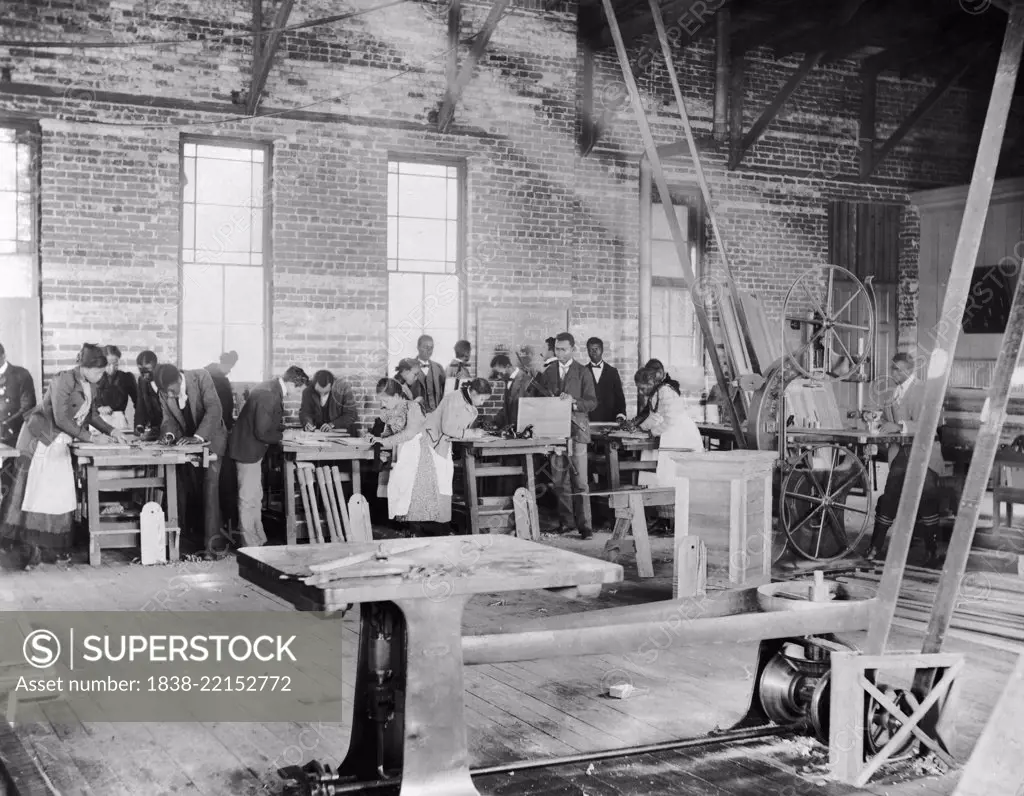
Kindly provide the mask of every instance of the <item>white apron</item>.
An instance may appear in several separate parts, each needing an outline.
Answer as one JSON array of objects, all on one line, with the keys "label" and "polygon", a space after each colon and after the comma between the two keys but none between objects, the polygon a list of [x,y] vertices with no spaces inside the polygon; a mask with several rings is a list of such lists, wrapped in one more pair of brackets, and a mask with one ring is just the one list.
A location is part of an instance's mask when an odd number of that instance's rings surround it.
[{"label": "white apron", "polygon": [[40,441],[37,445],[30,466],[25,493],[21,508],[22,512],[30,512],[48,515],[59,515],[73,512],[77,507],[74,476],[69,445],[71,438],[62,431],[48,447]]}]

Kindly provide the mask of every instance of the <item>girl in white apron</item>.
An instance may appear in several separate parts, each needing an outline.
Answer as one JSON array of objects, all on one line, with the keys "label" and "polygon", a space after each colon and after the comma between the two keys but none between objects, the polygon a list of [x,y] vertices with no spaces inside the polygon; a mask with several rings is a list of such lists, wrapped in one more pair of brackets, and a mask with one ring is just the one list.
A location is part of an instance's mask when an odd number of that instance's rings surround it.
[{"label": "girl in white apron", "polygon": [[72,545],[72,520],[76,505],[75,483],[69,446],[75,441],[107,441],[113,438],[124,439],[121,432],[113,428],[99,416],[94,403],[94,392],[107,364],[106,356],[98,346],[86,344],[79,355],[79,364],[71,370],[60,373],[50,382],[41,404],[30,413],[18,438],[18,456],[14,482],[0,506],[0,539],[17,550],[22,568],[31,569],[45,559],[51,561],[69,559]]}]

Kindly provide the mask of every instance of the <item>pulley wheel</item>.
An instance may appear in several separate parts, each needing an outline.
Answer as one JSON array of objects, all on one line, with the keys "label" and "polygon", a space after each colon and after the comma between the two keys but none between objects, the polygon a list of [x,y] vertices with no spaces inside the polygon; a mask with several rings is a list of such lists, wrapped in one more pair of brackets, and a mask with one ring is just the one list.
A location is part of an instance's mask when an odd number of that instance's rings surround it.
[{"label": "pulley wheel", "polygon": [[807,704],[802,704],[798,696],[798,690],[802,680],[808,677],[818,677],[827,671],[828,663],[794,658],[781,652],[770,660],[762,672],[758,687],[758,693],[766,714],[774,723],[782,725],[795,723],[803,719],[807,711]]},{"label": "pulley wheel", "polygon": [[815,738],[821,743],[828,746],[830,729],[830,690],[831,672],[827,671],[814,687],[808,712]]},{"label": "pulley wheel", "polygon": [[[866,711],[865,724],[865,750],[868,755],[874,756],[883,748],[902,726],[902,721],[892,715],[879,703],[873,698],[869,698]],[[908,716],[912,714],[914,706],[907,691],[882,685],[879,689],[903,714]],[[903,755],[915,745],[916,739],[912,733],[895,751],[890,759]]]}]

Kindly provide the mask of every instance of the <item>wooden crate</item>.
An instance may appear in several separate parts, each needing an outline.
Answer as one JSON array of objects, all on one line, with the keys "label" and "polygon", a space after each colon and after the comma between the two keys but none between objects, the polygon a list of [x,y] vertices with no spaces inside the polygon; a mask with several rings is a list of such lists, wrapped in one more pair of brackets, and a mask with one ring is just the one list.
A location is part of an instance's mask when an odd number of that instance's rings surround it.
[{"label": "wooden crate", "polygon": [[677,551],[687,536],[697,536],[706,546],[709,559],[727,560],[729,585],[746,587],[771,582],[772,476],[777,457],[775,452],[736,450],[699,453],[679,453],[671,456],[676,468],[675,479],[677,492],[685,488],[689,495],[687,512],[678,512],[675,521],[675,546]]}]

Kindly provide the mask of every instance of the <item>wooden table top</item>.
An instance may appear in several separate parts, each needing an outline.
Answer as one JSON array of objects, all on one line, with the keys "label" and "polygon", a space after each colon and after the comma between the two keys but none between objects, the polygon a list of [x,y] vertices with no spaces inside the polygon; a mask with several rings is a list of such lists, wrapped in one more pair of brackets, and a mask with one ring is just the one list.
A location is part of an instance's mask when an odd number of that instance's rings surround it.
[{"label": "wooden table top", "polygon": [[309,565],[324,563],[355,554],[407,545],[411,540],[397,539],[368,543],[341,543],[243,548],[236,552],[240,576],[303,610],[335,611],[353,603],[416,599],[443,600],[450,596],[507,591],[541,589],[621,582],[624,569],[619,565],[511,536],[488,534],[432,538],[425,547],[396,555],[388,562],[365,562],[336,570],[336,574],[378,570],[387,566],[406,566],[408,576],[349,577],[323,585],[305,585],[301,581],[281,579],[280,575],[309,576]]},{"label": "wooden table top", "polygon": [[79,462],[100,465],[155,464],[186,463],[204,455],[208,450],[208,444],[173,445],[169,446],[158,442],[114,443],[96,443],[74,442],[72,446],[72,451]]},{"label": "wooden table top", "polygon": [[734,437],[732,426],[730,425],[717,423],[697,422],[696,425],[701,433],[708,436],[722,435],[726,435],[730,437]]},{"label": "wooden table top", "polygon": [[368,437],[326,436],[314,432],[306,436],[294,435],[294,438],[285,438],[279,445],[284,454],[295,457],[296,461],[323,460],[373,459],[374,453]]},{"label": "wooden table top", "polygon": [[886,432],[870,433],[864,429],[814,429],[790,427],[786,431],[787,436],[808,442],[856,442],[862,444],[913,444],[914,434],[904,434],[900,432]]},{"label": "wooden table top", "polygon": [[510,450],[538,448],[542,449],[554,446],[566,446],[566,440],[558,438],[505,439],[492,435],[479,438],[452,440],[453,444],[478,449],[495,449]]},{"label": "wooden table top", "polygon": [[0,460],[7,458],[17,457],[19,453],[17,449],[10,446],[4,444],[0,444]]},{"label": "wooden table top", "polygon": [[608,445],[613,445],[628,449],[655,449],[659,447],[659,439],[648,434],[638,434],[613,430],[602,430],[592,436],[592,442]]}]

